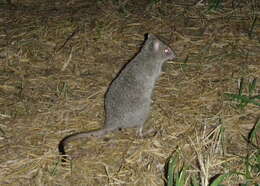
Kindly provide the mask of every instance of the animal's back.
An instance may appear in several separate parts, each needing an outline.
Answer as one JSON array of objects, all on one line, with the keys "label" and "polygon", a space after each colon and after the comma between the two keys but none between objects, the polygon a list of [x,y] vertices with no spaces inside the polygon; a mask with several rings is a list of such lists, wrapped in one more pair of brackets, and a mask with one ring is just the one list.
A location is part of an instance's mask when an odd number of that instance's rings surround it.
[{"label": "animal's back", "polygon": [[105,126],[112,126],[110,125],[116,126],[115,125],[121,128],[135,127],[140,125],[145,122],[148,116],[151,99],[150,97],[151,93],[144,85],[142,82],[138,81],[137,77],[133,75],[131,71],[131,70],[120,74],[112,83],[106,95],[105,100],[106,122]]}]

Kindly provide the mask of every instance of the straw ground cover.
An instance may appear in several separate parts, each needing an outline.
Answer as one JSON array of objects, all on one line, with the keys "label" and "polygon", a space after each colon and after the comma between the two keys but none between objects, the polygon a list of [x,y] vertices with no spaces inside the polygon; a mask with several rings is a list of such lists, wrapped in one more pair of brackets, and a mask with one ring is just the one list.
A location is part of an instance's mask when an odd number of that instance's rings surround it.
[{"label": "straw ground cover", "polygon": [[[0,173],[0,185],[163,185],[190,185],[209,185],[223,178],[223,184],[230,185],[246,184],[251,185],[259,183],[259,105],[260,50],[259,1],[155,1],[78,0],[72,1],[41,1],[37,0],[17,1],[8,1],[0,0],[0,7]],[[158,132],[154,135],[143,138],[136,137],[134,128],[106,135],[106,139],[89,139],[73,142],[68,148],[68,153],[73,159],[63,167],[56,146],[64,136],[76,132],[101,128],[104,120],[103,97],[110,82],[123,65],[132,58],[141,46],[145,33],[153,33],[164,37],[176,52],[178,58],[164,65],[163,74],[157,83],[153,97],[154,101],[150,117],[146,124],[148,129],[153,127]]]}]

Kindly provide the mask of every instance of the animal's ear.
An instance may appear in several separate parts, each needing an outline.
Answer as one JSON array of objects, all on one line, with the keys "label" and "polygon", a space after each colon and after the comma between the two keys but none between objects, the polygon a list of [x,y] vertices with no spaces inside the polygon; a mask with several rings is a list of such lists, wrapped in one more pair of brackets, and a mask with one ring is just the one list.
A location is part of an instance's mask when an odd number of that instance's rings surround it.
[{"label": "animal's ear", "polygon": [[152,34],[147,34],[147,38],[150,40],[153,40],[157,38]]},{"label": "animal's ear", "polygon": [[154,40],[153,43],[153,49],[154,51],[158,51],[160,47],[160,41],[158,40]]},{"label": "animal's ear", "polygon": [[150,45],[150,49],[154,51],[158,51],[160,47],[160,42],[155,35],[151,34],[147,34],[147,40],[149,41]]},{"label": "animal's ear", "polygon": [[145,43],[144,48],[150,51],[154,51],[155,52],[159,50],[160,48],[160,42],[157,38],[157,37],[152,34],[147,34],[146,37],[147,38]]}]

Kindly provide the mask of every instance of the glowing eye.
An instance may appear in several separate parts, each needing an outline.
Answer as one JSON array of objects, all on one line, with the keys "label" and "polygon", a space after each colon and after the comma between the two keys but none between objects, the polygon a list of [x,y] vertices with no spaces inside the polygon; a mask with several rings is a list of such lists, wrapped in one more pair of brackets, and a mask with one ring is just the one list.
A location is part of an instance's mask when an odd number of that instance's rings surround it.
[{"label": "glowing eye", "polygon": [[164,50],[164,51],[166,54],[169,53],[169,49],[167,48],[165,49]]}]

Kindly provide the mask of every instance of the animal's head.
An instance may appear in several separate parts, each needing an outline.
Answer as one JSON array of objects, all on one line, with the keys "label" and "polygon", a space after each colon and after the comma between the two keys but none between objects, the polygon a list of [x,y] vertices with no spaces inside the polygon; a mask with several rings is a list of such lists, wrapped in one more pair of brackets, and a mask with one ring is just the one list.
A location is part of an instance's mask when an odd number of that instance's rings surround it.
[{"label": "animal's head", "polygon": [[165,61],[169,60],[172,60],[176,58],[176,56],[174,52],[173,52],[171,48],[164,43],[155,36],[152,34],[148,34],[147,37],[147,41],[146,39],[144,47],[146,51],[148,51],[150,56],[157,58],[155,59]]}]

